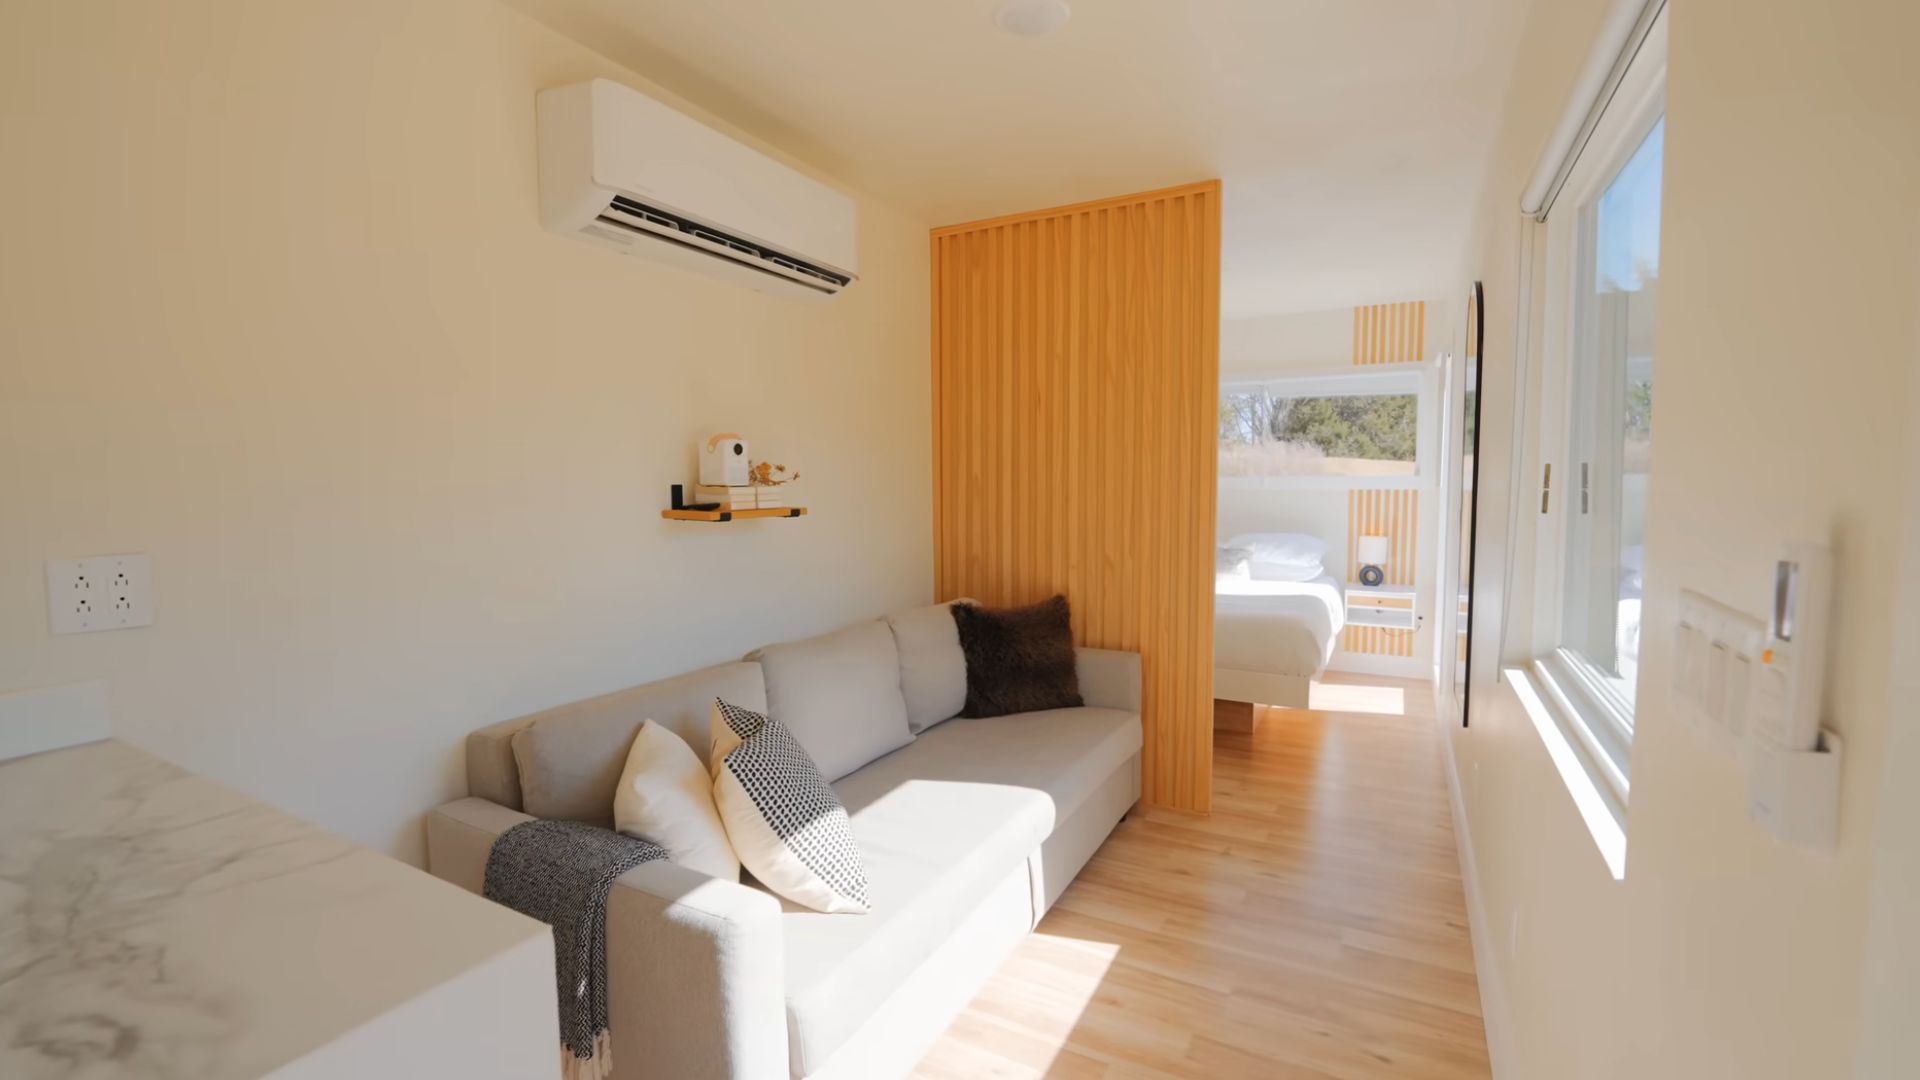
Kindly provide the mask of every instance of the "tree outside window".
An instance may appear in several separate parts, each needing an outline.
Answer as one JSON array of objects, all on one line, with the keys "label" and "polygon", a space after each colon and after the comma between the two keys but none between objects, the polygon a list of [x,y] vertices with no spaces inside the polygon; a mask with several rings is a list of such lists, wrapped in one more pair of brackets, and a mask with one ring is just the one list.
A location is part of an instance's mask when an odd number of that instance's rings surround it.
[{"label": "tree outside window", "polygon": [[1418,399],[1416,394],[1342,394],[1289,397],[1268,387],[1231,389],[1223,395],[1220,407],[1220,475],[1251,477],[1300,476],[1337,476],[1370,477],[1415,475],[1418,428]]}]

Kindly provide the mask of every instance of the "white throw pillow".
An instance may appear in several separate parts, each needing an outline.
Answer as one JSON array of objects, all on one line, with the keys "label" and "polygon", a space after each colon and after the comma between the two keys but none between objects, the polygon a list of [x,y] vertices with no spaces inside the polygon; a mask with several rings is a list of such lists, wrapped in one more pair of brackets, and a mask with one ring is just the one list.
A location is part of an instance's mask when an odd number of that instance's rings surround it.
[{"label": "white throw pillow", "polygon": [[888,616],[886,620],[893,633],[898,653],[901,691],[905,701],[908,726],[915,735],[958,715],[966,702],[966,662],[951,609],[952,603],[969,602],[963,600],[917,608]]},{"label": "white throw pillow", "polygon": [[817,912],[864,913],[870,910],[864,864],[843,804],[797,739],[775,719],[715,699],[713,713],[713,798],[743,867],[771,891]]},{"label": "white throw pillow", "polygon": [[670,860],[715,878],[737,882],[741,868],[715,804],[710,775],[692,749],[675,732],[648,718],[642,725],[631,745],[614,799],[613,816],[617,832],[655,843],[666,851]]},{"label": "white throw pillow", "polygon": [[[1295,533],[1251,533],[1235,536],[1227,542],[1228,546],[1249,548],[1251,566],[1257,567],[1264,564],[1272,568],[1287,566],[1303,568],[1313,567],[1317,576],[1318,569],[1324,562],[1329,547],[1324,540],[1308,535]],[[1256,570],[1254,577],[1260,576]]]}]

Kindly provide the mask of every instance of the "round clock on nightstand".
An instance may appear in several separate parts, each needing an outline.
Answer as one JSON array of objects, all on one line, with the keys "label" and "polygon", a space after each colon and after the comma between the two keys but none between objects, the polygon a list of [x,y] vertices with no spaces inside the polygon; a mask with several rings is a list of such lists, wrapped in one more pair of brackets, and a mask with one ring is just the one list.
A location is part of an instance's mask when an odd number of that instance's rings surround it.
[{"label": "round clock on nightstand", "polygon": [[1374,565],[1367,565],[1360,568],[1359,576],[1362,584],[1369,587],[1376,587],[1382,584],[1384,580],[1384,574],[1380,566]]}]

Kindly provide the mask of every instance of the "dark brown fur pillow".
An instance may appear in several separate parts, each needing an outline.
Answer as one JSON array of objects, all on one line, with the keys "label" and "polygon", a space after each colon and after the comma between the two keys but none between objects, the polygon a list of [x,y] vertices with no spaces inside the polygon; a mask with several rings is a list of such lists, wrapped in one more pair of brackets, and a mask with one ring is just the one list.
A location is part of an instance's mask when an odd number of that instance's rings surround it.
[{"label": "dark brown fur pillow", "polygon": [[962,717],[986,717],[1040,710],[1081,706],[1068,602],[1062,595],[1029,607],[994,610],[957,602],[951,606],[966,664],[967,691]]}]

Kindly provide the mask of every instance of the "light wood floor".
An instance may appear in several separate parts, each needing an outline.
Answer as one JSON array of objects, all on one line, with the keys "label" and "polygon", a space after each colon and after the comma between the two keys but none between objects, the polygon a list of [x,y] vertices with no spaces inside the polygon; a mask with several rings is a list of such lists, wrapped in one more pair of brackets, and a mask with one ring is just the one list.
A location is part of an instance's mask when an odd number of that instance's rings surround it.
[{"label": "light wood floor", "polygon": [[1490,1076],[1439,741],[1428,690],[1419,683],[1359,678],[1316,689],[1315,710],[1271,710],[1253,733],[1217,733],[1213,814],[1204,818],[1160,810],[1139,810],[1114,833],[1045,919],[923,1060],[917,1075],[932,1080],[1014,1077],[1484,1078]]}]

